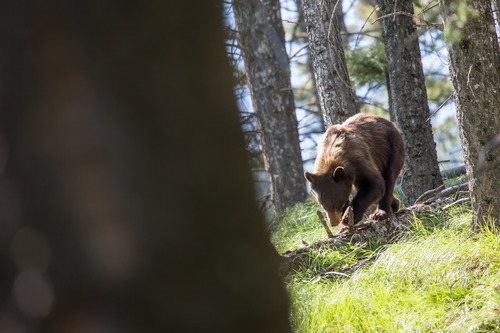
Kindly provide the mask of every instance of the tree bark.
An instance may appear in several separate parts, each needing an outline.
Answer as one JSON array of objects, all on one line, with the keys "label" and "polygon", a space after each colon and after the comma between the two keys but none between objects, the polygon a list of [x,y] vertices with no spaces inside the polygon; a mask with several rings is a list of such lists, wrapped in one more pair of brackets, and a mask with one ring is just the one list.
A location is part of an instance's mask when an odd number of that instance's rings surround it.
[{"label": "tree bark", "polygon": [[[312,84],[312,92],[311,92],[314,97],[315,101],[315,106],[319,106],[320,99],[318,93],[316,80],[314,72],[314,68],[312,62],[310,54],[308,53],[306,63],[307,61],[307,67],[309,70],[309,74],[311,78]],[[306,34],[305,41],[306,44],[310,44],[307,35],[307,30],[304,16],[303,11],[302,0],[295,0],[296,4],[298,13],[298,23],[300,28],[302,32]],[[323,117],[318,115],[321,121],[321,132],[325,132],[325,125]]]},{"label": "tree bark", "polygon": [[264,157],[275,213],[279,214],[294,203],[303,201],[307,198],[298,133],[293,92],[291,87],[290,78],[289,60],[285,48],[284,32],[280,16],[279,0],[232,0],[233,8],[240,46],[242,50],[244,63],[258,125]]},{"label": "tree bark", "polygon": [[151,1],[146,4],[114,0],[60,1],[26,1],[20,2],[0,1],[0,162],[0,332],[289,332],[287,297],[277,273],[276,256],[256,206],[252,182],[232,88],[232,76],[224,47],[220,1]]},{"label": "tree bark", "polygon": [[[476,228],[486,224],[488,215],[496,221],[496,226],[500,228],[500,197],[497,192],[500,187],[500,174],[497,168],[486,169],[482,171],[478,170],[478,160],[479,154],[484,147],[500,133],[500,116],[499,112],[500,98],[500,53],[490,2],[478,0],[468,0],[466,5],[477,11],[478,17],[469,17],[463,28],[463,39],[447,40],[447,45],[450,63],[450,74],[454,89],[454,96],[465,163],[474,215],[472,227]],[[449,28],[456,16],[452,5],[455,1],[449,0],[442,0],[441,6],[446,28]],[[498,147],[490,150],[486,155],[486,162],[492,163],[500,157]]]},{"label": "tree bark", "polygon": [[497,25],[500,29],[500,0],[493,0],[494,7],[496,12],[496,17]]},{"label": "tree bark", "polygon": [[346,24],[345,24],[343,8],[342,6],[343,0],[337,0],[338,2],[337,9],[336,7],[336,12],[337,20],[339,24],[339,28],[340,36],[342,40],[342,45],[344,50],[347,50],[349,47],[349,37]]},{"label": "tree bark", "polygon": [[[431,124],[427,120],[430,114],[427,99],[427,95],[418,39],[418,34],[413,24],[412,18],[404,15],[395,15],[381,20],[387,62],[390,109],[393,117],[401,131],[405,144],[405,161],[404,174],[402,180],[402,202],[411,206],[419,196],[426,191],[442,185],[437,158],[436,145],[434,141]],[[413,14],[413,3],[409,1],[378,0],[380,11],[378,15],[382,16],[397,12],[404,12]]]},{"label": "tree bark", "polygon": [[340,2],[332,0],[302,0],[303,11],[306,23],[309,42],[309,53],[313,64],[320,104],[326,128],[329,128],[331,125],[341,123],[357,112],[355,104],[354,94],[348,73],[337,16],[334,11],[338,9],[334,6],[340,6]]}]

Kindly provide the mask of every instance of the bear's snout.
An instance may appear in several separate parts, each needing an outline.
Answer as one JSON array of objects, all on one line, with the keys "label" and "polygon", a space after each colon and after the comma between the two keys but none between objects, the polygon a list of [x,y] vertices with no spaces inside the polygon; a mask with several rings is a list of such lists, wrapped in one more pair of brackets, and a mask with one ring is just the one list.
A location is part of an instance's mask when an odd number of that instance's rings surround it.
[{"label": "bear's snout", "polygon": [[331,226],[333,227],[337,226],[340,222],[341,218],[341,213],[340,211],[332,210],[331,211],[327,211],[328,220],[329,220]]}]

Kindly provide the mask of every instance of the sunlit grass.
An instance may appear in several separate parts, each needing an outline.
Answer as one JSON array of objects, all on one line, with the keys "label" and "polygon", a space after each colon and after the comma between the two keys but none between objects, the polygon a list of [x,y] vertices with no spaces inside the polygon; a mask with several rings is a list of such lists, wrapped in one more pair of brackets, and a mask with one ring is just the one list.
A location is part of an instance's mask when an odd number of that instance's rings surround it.
[{"label": "sunlit grass", "polygon": [[[322,209],[311,196],[305,203],[297,204],[293,207],[287,210],[285,214],[273,221],[272,226],[274,230],[272,234],[272,240],[279,253],[289,250],[292,250],[304,246],[304,242],[310,243],[329,238],[328,237],[318,218],[316,211]],[[337,233],[336,229],[331,232]]]},{"label": "sunlit grass", "polygon": [[[292,325],[296,332],[489,332],[500,331],[500,237],[488,227],[480,233],[470,232],[471,211],[458,208],[451,216],[443,217],[430,211],[427,218],[421,220],[415,219],[414,228],[397,243],[380,248],[377,244],[372,244],[365,252],[347,260],[344,264],[355,262],[356,258],[373,255],[373,251],[380,251],[376,260],[367,268],[358,270],[352,274],[351,278],[339,277],[330,280],[318,277],[330,264],[355,247],[349,246],[339,252],[334,250],[313,250],[305,267],[287,277],[286,281],[292,301]],[[294,236],[292,232],[278,231],[289,239],[280,244],[287,248],[296,243],[300,244],[303,236],[310,236],[310,241],[316,238],[325,239],[318,221],[316,235],[313,227],[294,227],[300,235]],[[275,234],[275,241],[281,237]]]}]

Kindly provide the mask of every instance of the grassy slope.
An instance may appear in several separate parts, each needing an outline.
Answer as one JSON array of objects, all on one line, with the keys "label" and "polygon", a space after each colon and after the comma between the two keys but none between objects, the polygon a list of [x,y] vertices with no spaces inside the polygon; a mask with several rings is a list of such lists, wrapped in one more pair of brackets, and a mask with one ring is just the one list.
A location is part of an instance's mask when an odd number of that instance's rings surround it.
[{"label": "grassy slope", "polygon": [[[318,277],[329,265],[354,249],[351,245],[339,251],[331,250],[317,250],[311,253],[307,266],[287,277],[287,284],[292,300],[292,324],[296,332],[483,332],[500,331],[500,237],[487,229],[479,234],[472,234],[469,229],[471,214],[467,209],[460,209],[445,219],[435,215],[427,220],[415,221],[415,231],[407,235],[398,243],[381,247],[374,242],[351,258],[347,259],[343,264],[349,264],[378,252],[378,258],[369,267],[353,272],[351,278],[339,277],[331,280]],[[280,252],[302,246],[302,241],[311,242],[326,238],[326,234],[314,213],[318,207],[311,202],[291,209],[274,227],[273,241]]]}]

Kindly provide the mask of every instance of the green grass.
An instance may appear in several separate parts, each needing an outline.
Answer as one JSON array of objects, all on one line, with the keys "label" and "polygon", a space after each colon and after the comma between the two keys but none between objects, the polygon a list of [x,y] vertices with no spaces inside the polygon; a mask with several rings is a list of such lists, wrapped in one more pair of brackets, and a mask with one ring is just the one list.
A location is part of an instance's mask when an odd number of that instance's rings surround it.
[{"label": "green grass", "polygon": [[[292,324],[295,332],[500,332],[500,236],[487,227],[480,233],[470,233],[471,211],[458,207],[451,215],[445,218],[431,213],[427,219],[415,220],[415,229],[407,234],[396,244],[381,246],[374,242],[342,264],[354,263],[357,259],[378,253],[377,259],[366,268],[353,272],[351,278],[339,277],[332,280],[319,277],[329,265],[356,247],[349,245],[341,250],[316,250],[310,253],[309,258],[304,267],[288,276],[286,282],[292,301]],[[280,251],[300,247],[302,238],[309,242],[327,238],[316,216],[296,221],[297,216],[304,216],[316,211],[317,207],[310,203],[296,207],[291,220],[288,214],[280,219],[272,239]]]},{"label": "green grass", "polygon": [[[289,250],[304,246],[303,241],[310,243],[311,242],[327,239],[327,235],[316,214],[316,211],[321,209],[311,196],[306,203],[301,203],[297,204],[286,212],[283,216],[274,220],[271,225],[272,233],[272,241],[279,253]],[[336,229],[332,232],[337,233]]]}]

